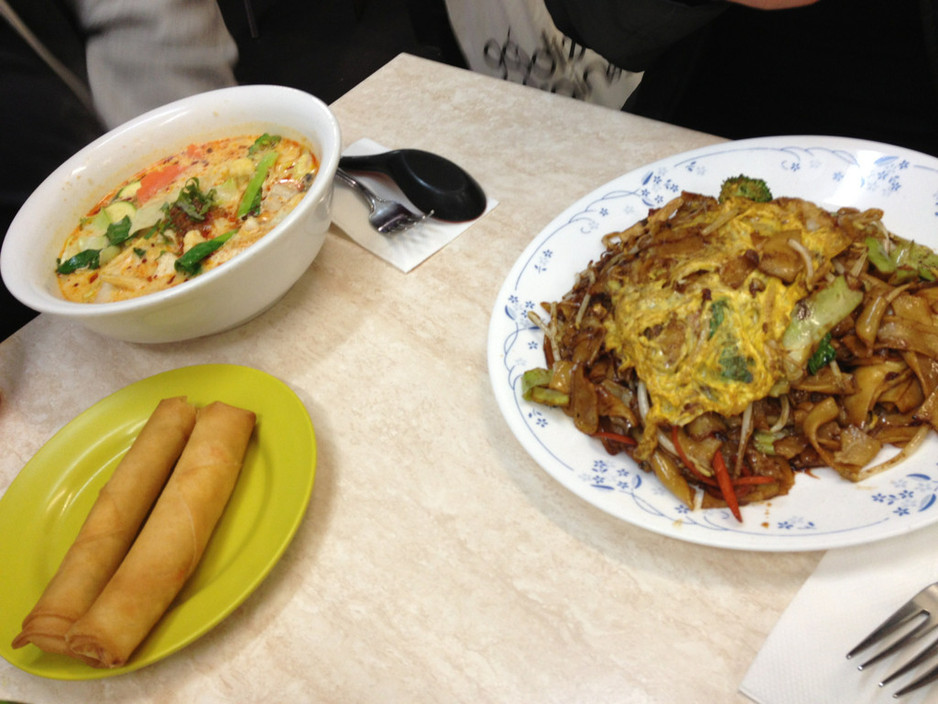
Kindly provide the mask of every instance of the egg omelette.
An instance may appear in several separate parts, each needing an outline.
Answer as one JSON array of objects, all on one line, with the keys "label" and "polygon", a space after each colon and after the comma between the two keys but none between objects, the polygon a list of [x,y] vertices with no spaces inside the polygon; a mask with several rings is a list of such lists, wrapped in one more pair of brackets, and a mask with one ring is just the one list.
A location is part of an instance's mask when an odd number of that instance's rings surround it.
[{"label": "egg omelette", "polygon": [[[604,318],[606,348],[615,356],[622,374],[631,368],[647,388],[650,401],[646,430],[663,423],[681,426],[708,411],[732,417],[785,382],[791,366],[781,341],[798,304],[830,269],[830,261],[851,243],[852,238],[842,231],[831,214],[801,199],[779,199],[764,203],[736,197],[723,201],[687,193],[634,227],[642,232],[610,270],[606,286],[615,310]],[[635,234],[628,230],[611,236],[627,240]]]}]

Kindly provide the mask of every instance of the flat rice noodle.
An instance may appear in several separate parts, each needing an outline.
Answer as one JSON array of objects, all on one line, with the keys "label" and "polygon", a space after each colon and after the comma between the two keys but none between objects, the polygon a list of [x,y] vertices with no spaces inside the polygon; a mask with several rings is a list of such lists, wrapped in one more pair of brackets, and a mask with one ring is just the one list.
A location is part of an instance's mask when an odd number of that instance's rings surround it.
[{"label": "flat rice noodle", "polygon": [[683,452],[703,474],[708,475],[712,473],[711,469],[715,452],[723,446],[721,440],[713,435],[707,436],[699,440],[686,433],[682,430],[678,430],[679,443]]},{"label": "flat rice noodle", "polygon": [[890,289],[884,285],[874,285],[865,295],[862,308],[855,325],[856,336],[869,348],[874,345],[879,327],[883,318],[889,307],[889,301],[888,296]]},{"label": "flat rice noodle", "polygon": [[552,372],[549,387],[554,390],[569,394],[571,386],[572,373],[574,365],[566,359],[560,359],[555,362],[551,369]]},{"label": "flat rice noodle", "polygon": [[708,412],[696,417],[687,424],[684,428],[687,433],[695,440],[701,440],[712,434],[725,431],[727,427],[725,420],[716,413]]},{"label": "flat rice noodle", "polygon": [[809,447],[809,443],[801,434],[784,437],[774,442],[773,447],[776,454],[787,460],[791,460],[803,452]]},{"label": "flat rice noodle", "polygon": [[698,234],[687,236],[692,230],[673,231],[679,233],[677,238],[670,237],[663,240],[658,238],[655,245],[649,248],[649,252],[652,257],[661,259],[672,258],[684,259],[703,249],[706,245],[705,240]]},{"label": "flat rice noodle", "polygon": [[849,425],[841,432],[841,449],[833,455],[838,464],[845,467],[853,465],[858,471],[874,459],[882,447],[882,443],[855,426]]},{"label": "flat rice noodle", "polygon": [[652,453],[648,460],[651,469],[662,484],[689,508],[693,508],[694,503],[692,491],[688,483],[681,473],[677,464],[673,459],[662,452],[657,451]]},{"label": "flat rice noodle", "polygon": [[900,350],[909,350],[924,354],[929,357],[938,359],[938,325],[926,325],[896,316],[887,316],[882,321],[877,332],[877,346]]},{"label": "flat rice noodle", "polygon": [[839,345],[846,350],[852,357],[855,361],[859,361],[868,358],[872,355],[872,346],[864,343],[856,334],[851,333],[842,336],[838,338]]},{"label": "flat rice noodle", "polygon": [[592,364],[598,355],[602,347],[605,337],[605,330],[601,325],[597,324],[582,328],[576,337],[576,341],[573,347],[572,360],[575,364]]},{"label": "flat rice noodle", "polygon": [[623,419],[630,428],[638,425],[638,419],[636,415],[620,396],[610,389],[608,385],[615,383],[604,380],[603,382],[595,386],[597,397],[597,411],[600,416],[611,418],[618,418]]},{"label": "flat rice noodle", "polygon": [[903,365],[890,361],[885,361],[877,364],[863,365],[854,370],[853,375],[857,389],[855,393],[845,396],[842,403],[846,414],[847,423],[861,427],[866,423],[868,416],[883,390],[888,375],[901,372]]},{"label": "flat rice noodle", "polygon": [[907,374],[903,374],[898,380],[883,391],[878,400],[879,404],[892,404],[900,413],[905,413],[919,407],[925,398],[918,380],[909,369]]},{"label": "flat rice noodle", "polygon": [[933,429],[938,430],[938,389],[935,389],[926,399],[916,413],[914,417],[923,422],[927,422]]},{"label": "flat rice noodle", "polygon": [[932,393],[938,386],[938,360],[933,359],[918,353],[906,351],[902,353],[902,357],[918,378],[923,393],[926,397]]},{"label": "flat rice noodle", "polygon": [[806,376],[793,383],[792,387],[803,391],[839,395],[853,394],[857,392],[857,384],[852,374],[840,372],[836,373],[830,365],[826,365],[815,374]]},{"label": "flat rice noodle", "polygon": [[909,443],[917,434],[922,426],[916,425],[903,425],[899,426],[881,425],[870,431],[870,435],[883,444],[888,444],[901,447]]},{"label": "flat rice noodle", "polygon": [[847,477],[856,482],[861,481],[893,467],[903,462],[917,450],[928,434],[929,430],[927,426],[920,426],[910,441],[897,453],[892,457],[882,463],[872,466],[866,467],[858,471],[855,476]]},{"label": "flat rice noodle", "polygon": [[836,463],[832,456],[822,445],[819,439],[819,431],[822,426],[833,421],[839,416],[840,410],[836,401],[831,397],[827,397],[812,408],[806,416],[803,422],[803,433],[823,461],[837,470]]},{"label": "flat rice noodle", "polygon": [[801,271],[805,270],[805,263],[803,257],[789,244],[789,240],[796,237],[798,233],[788,232],[781,232],[763,241],[760,248],[760,255],[758,265],[759,270],[768,275],[777,277],[788,284],[792,283]]},{"label": "flat rice noodle", "polygon": [[819,445],[830,451],[835,451],[841,449],[841,429],[835,419],[822,424],[818,429],[816,437]]},{"label": "flat rice noodle", "polygon": [[725,263],[721,268],[719,274],[721,281],[732,289],[738,289],[745,281],[749,275],[756,267],[759,261],[758,254],[753,250],[747,250],[743,255],[734,258]]},{"label": "flat rice noodle", "polygon": [[672,367],[678,364],[684,354],[685,334],[686,330],[684,322],[676,318],[672,318],[661,330],[657,337],[657,341],[665,358],[668,367]]},{"label": "flat rice noodle", "polygon": [[660,208],[650,211],[647,221],[649,225],[658,225],[662,224],[672,217],[677,210],[683,205],[684,201],[682,197],[677,196]]},{"label": "flat rice noodle", "polygon": [[931,309],[927,300],[919,296],[907,293],[903,293],[895,298],[892,302],[892,309],[896,315],[903,318],[928,327],[934,327],[934,314]]},{"label": "flat rice noodle", "polygon": [[599,428],[598,398],[595,385],[585,377],[584,368],[580,365],[575,365],[571,376],[570,409],[576,427],[582,432],[588,435],[594,434]]},{"label": "flat rice noodle", "polygon": [[777,496],[787,494],[795,482],[794,472],[786,458],[777,455],[773,456],[765,455],[749,447],[746,452],[746,460],[754,475],[776,478],[776,483],[764,485],[753,485],[752,489],[745,494],[744,502],[762,501]]}]

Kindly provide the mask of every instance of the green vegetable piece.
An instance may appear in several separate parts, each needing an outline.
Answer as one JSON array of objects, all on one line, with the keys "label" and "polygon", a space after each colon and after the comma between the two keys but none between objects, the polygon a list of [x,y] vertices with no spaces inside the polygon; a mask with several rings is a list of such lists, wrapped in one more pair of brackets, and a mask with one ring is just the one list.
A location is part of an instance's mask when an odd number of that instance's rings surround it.
[{"label": "green vegetable piece", "polygon": [[753,443],[756,450],[765,455],[775,455],[774,441],[779,438],[774,434],[764,430],[756,430],[753,434]]},{"label": "green vegetable piece", "polygon": [[281,136],[264,133],[248,148],[248,155],[254,155],[256,152],[273,147],[281,141]]},{"label": "green vegetable piece", "polygon": [[136,212],[136,207],[131,203],[127,201],[115,201],[102,209],[111,223],[119,221],[125,217],[132,217]]},{"label": "green vegetable piece", "polygon": [[522,395],[524,399],[531,400],[531,392],[535,387],[542,386],[548,386],[552,377],[552,372],[544,368],[534,368],[524,372],[521,379],[522,385]]},{"label": "green vegetable piece", "polygon": [[897,248],[896,253],[897,271],[892,283],[902,283],[915,277],[928,281],[934,281],[933,269],[938,267],[938,256],[928,247],[909,241],[904,241],[901,247]]},{"label": "green vegetable piece", "polygon": [[865,241],[867,248],[869,261],[875,266],[878,271],[885,274],[889,274],[894,272],[896,268],[896,262],[888,255],[882,242],[877,239],[869,236]]},{"label": "green vegetable piece", "polygon": [[539,404],[558,407],[566,407],[569,403],[569,396],[562,392],[552,389],[544,387],[536,387],[531,390],[531,396],[530,400]]},{"label": "green vegetable piece", "polygon": [[522,376],[522,397],[526,400],[531,401],[545,405],[563,407],[569,405],[569,395],[549,387],[553,375],[552,371],[544,368],[533,368],[525,372]]},{"label": "green vegetable piece", "polygon": [[207,193],[200,190],[198,178],[194,177],[189,179],[181,190],[176,200],[172,206],[179,209],[191,219],[199,222],[204,221],[205,217],[214,204],[215,196],[215,189],[211,189]]},{"label": "green vegetable piece", "polygon": [[749,363],[747,359],[740,354],[736,348],[731,346],[723,349],[720,356],[719,361],[722,370],[721,375],[722,378],[745,383],[751,383],[754,377],[749,369]]},{"label": "green vegetable piece", "polygon": [[174,266],[176,270],[194,277],[200,272],[202,261],[211,254],[216,251],[230,239],[238,230],[232,229],[213,239],[202,242],[194,246],[175,261]]},{"label": "green vegetable piece", "polygon": [[84,227],[96,231],[104,232],[110,223],[110,220],[104,210],[99,210],[94,216],[80,218],[80,224]]},{"label": "green vegetable piece", "polygon": [[723,322],[725,317],[725,313],[728,306],[728,301],[724,299],[712,302],[711,309],[711,316],[709,326],[709,334],[708,339],[712,339],[717,330]]},{"label": "green vegetable piece", "polygon": [[123,199],[127,200],[133,198],[139,190],[141,186],[141,181],[137,180],[130,183],[120,189],[117,194],[117,198]]},{"label": "green vegetable piece", "polygon": [[129,217],[125,215],[122,219],[109,225],[105,234],[110,245],[119,245],[127,240],[131,237],[131,221]]},{"label": "green vegetable piece", "polygon": [[811,357],[809,358],[807,367],[809,374],[813,375],[836,358],[836,352],[831,343],[831,334],[829,331],[821,340]]},{"label": "green vegetable piece", "polygon": [[262,157],[243,194],[237,212],[237,217],[242,218],[259,213],[262,195],[262,188],[269,169],[277,159],[279,153],[272,151],[267,153]]},{"label": "green vegetable piece", "polygon": [[853,311],[863,298],[863,292],[850,289],[844,277],[839,275],[829,286],[818,290],[798,303],[794,310],[792,318],[782,337],[782,345],[788,352],[790,358],[799,367],[808,359],[809,353],[831,329]]},{"label": "green vegetable piece", "polygon": [[865,241],[867,248],[869,260],[876,268],[881,273],[890,275],[890,283],[897,285],[917,277],[930,282],[935,280],[934,268],[938,268],[938,255],[929,248],[911,241],[898,240],[891,252],[887,252],[883,243],[876,238],[868,237]]},{"label": "green vegetable piece", "polygon": [[135,231],[131,236],[135,238],[139,236],[145,239],[149,240],[155,235],[164,233],[169,227],[171,223],[170,219],[163,218],[152,225]]},{"label": "green vegetable piece", "polygon": [[69,274],[81,268],[88,268],[95,269],[99,268],[99,258],[100,250],[96,249],[86,249],[73,256],[64,262],[60,262],[55,271],[60,274]]},{"label": "green vegetable piece", "polygon": [[719,196],[719,202],[723,202],[733,197],[740,197],[747,198],[756,202],[770,202],[773,197],[769,188],[764,180],[753,178],[741,174],[737,176],[725,179],[722,184]]}]

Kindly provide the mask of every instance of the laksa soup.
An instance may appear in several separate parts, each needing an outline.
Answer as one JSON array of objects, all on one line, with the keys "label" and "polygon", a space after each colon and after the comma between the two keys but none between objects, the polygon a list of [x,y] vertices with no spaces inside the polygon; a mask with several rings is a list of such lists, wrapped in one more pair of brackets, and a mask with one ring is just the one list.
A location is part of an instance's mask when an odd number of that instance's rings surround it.
[{"label": "laksa soup", "polygon": [[300,202],[316,175],[319,164],[309,144],[268,133],[227,138],[191,145],[179,153],[159,160],[114,189],[80,220],[67,238],[55,266],[61,292],[68,301],[98,303],[124,300],[167,289],[182,283],[230,260],[275,228]]}]

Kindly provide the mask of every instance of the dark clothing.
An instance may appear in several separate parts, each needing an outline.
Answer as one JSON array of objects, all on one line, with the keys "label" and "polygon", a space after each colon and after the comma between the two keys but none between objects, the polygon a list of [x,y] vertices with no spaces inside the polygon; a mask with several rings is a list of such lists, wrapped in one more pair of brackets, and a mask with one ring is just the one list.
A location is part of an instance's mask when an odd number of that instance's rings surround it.
[{"label": "dark clothing", "polygon": [[[7,22],[0,18],[0,93],[3,97],[0,113],[0,161],[4,166],[0,171],[0,239],[4,235],[18,210],[30,194],[55,168],[104,131],[96,116]],[[83,78],[84,60],[80,41],[68,15],[59,12],[56,3],[36,3],[32,1],[14,4],[21,17],[41,7],[45,13],[45,21],[37,24],[47,31],[43,37],[49,47],[55,47],[60,60]],[[4,286],[0,286],[0,339],[7,337],[37,314],[18,302]]]},{"label": "dark clothing", "polygon": [[691,4],[672,0],[545,0],[558,29],[578,43],[591,48],[624,69],[645,72],[640,85],[624,106],[627,111],[729,138],[739,138],[783,134],[810,134],[850,136],[900,145],[938,156],[938,0],[820,0],[816,4],[787,10],[761,11],[726,2]]}]

